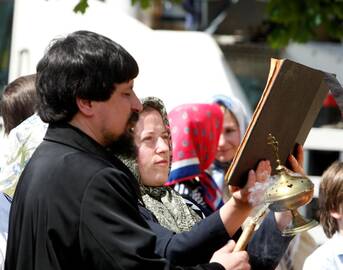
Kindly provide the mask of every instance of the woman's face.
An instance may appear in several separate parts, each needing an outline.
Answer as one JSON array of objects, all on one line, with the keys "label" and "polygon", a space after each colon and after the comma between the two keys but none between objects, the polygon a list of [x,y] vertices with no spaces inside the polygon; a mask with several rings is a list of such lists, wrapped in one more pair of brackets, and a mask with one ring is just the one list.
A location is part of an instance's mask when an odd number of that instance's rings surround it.
[{"label": "woman's face", "polygon": [[142,183],[147,186],[162,186],[167,181],[170,163],[169,132],[164,124],[160,113],[156,110],[152,109],[152,110],[142,112],[135,127],[135,143],[137,147],[137,152],[138,156],[137,160]]},{"label": "woman's face", "polygon": [[241,136],[239,127],[237,122],[235,118],[231,112],[225,110],[222,131],[220,136],[218,145],[217,149],[216,160],[220,161],[221,162],[231,162],[237,150],[240,143],[240,138]]}]

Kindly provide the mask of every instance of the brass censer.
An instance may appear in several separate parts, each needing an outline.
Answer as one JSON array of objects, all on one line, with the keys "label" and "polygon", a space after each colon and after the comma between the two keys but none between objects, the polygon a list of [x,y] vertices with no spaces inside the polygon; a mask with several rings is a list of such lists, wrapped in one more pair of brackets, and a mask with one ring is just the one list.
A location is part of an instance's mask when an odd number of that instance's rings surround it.
[{"label": "brass censer", "polygon": [[301,216],[298,210],[298,208],[309,203],[312,199],[314,190],[314,185],[308,177],[295,173],[287,169],[285,166],[281,165],[278,152],[278,142],[275,137],[269,134],[268,139],[268,144],[272,145],[276,158],[277,165],[276,170],[276,181],[267,190],[265,194],[265,203],[268,204],[270,209],[275,212],[291,211],[292,215],[292,221],[282,233],[283,236],[291,236],[297,233],[308,230],[318,225],[318,222],[314,220],[309,220]]}]

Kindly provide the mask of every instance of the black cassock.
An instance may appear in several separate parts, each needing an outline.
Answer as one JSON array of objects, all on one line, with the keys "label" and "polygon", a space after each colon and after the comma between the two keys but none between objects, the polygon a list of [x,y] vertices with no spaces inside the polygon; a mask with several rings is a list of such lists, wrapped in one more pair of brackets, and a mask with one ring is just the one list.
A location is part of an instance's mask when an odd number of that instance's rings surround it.
[{"label": "black cassock", "polygon": [[167,260],[161,258],[155,254],[156,237],[139,213],[138,202],[139,191],[137,182],[126,166],[114,157],[113,153],[106,150],[78,129],[66,124],[50,125],[42,144],[38,147],[21,175],[12,204],[10,219],[7,252],[5,266],[5,270],[13,270],[90,269],[141,269],[224,269],[221,265],[214,263],[188,268],[170,266]]}]

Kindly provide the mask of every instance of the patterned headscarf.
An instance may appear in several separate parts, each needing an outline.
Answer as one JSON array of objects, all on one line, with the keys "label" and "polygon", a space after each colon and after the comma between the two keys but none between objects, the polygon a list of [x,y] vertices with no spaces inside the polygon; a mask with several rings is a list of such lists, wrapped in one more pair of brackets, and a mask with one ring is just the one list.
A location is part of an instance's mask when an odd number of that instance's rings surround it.
[{"label": "patterned headscarf", "polygon": [[[244,135],[248,125],[248,118],[243,105],[238,99],[234,97],[230,97],[223,95],[217,95],[212,98],[212,102],[221,106],[225,107],[226,110],[230,111],[237,121],[240,131],[240,141],[242,141]],[[221,162],[216,159],[212,166],[210,167],[209,172],[217,184],[223,192],[224,199],[227,200],[229,197],[228,190],[225,183],[224,177],[230,165],[231,161],[227,162]]]},{"label": "patterned headscarf", "polygon": [[324,79],[326,84],[335,100],[341,112],[342,120],[343,118],[343,88],[339,81],[337,80],[336,75],[329,73],[325,73],[325,75]]},{"label": "patterned headscarf", "polygon": [[173,159],[172,166],[167,185],[173,185],[182,182],[191,180],[198,178],[204,191],[204,201],[214,210],[222,205],[222,195],[220,190],[210,175],[206,171],[213,162],[215,158],[216,153],[223,122],[223,114],[219,106],[215,104],[186,104],[177,107],[170,112],[168,116],[170,122],[173,150]]},{"label": "patterned headscarf", "polygon": [[[167,128],[168,132],[169,130],[169,123],[166,110],[163,101],[156,97],[147,97],[142,99],[141,100],[141,101],[143,108],[142,112],[146,111],[149,107],[150,108],[154,109],[159,112],[162,118],[164,124]],[[138,181],[141,182],[140,177],[139,171],[138,164],[135,157],[128,158],[120,156],[119,157],[130,169]],[[170,149],[172,148],[171,143],[171,138],[169,141],[169,145]],[[170,150],[170,162],[172,159],[172,153]],[[169,134],[170,136],[170,131]]]},{"label": "patterned headscarf", "polygon": [[[172,188],[163,186],[159,187],[154,187],[144,186],[141,182],[139,172],[138,164],[135,158],[130,159],[122,159],[125,164],[129,167],[140,183],[140,188],[143,202],[145,207],[154,214],[157,219],[159,224],[177,233],[191,230],[191,229],[197,222],[201,220],[200,216],[186,204],[181,195],[175,192]],[[169,132],[169,123],[164,105],[162,101],[155,97],[149,97],[142,99],[143,111],[149,108],[156,109],[161,115],[163,121]],[[172,151],[170,151],[170,160],[172,160]],[[171,140],[169,140],[170,144],[170,150],[171,148]]]},{"label": "patterned headscarf", "polygon": [[240,101],[236,98],[232,96],[230,97],[223,95],[217,95],[213,97],[213,103],[224,106],[225,108],[231,112],[236,119],[238,123],[240,131],[240,139],[241,141],[245,133],[246,129],[248,125],[248,118],[245,110],[244,107]]}]

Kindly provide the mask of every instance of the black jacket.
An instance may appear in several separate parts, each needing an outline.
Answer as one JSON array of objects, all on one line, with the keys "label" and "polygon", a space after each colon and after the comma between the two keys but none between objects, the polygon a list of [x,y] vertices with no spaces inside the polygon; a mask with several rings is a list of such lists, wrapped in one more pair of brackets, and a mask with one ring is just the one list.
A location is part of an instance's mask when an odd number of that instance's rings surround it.
[{"label": "black jacket", "polygon": [[[7,252],[5,266],[5,270],[12,270],[93,269],[187,269],[170,266],[168,262],[154,254],[156,237],[139,213],[138,208],[138,184],[126,166],[93,140],[79,130],[68,125],[55,125],[49,127],[43,142],[37,149],[21,175],[12,204],[10,219]],[[213,263],[188,269],[224,269],[221,265]]]},{"label": "black jacket", "polygon": [[[204,263],[209,261],[214,251],[220,248],[231,239],[237,241],[241,233],[240,229],[232,238],[228,235],[220,218],[219,211],[215,212],[195,225],[189,232],[177,233],[171,231],[159,224],[156,218],[150,211],[143,207],[139,206],[140,211],[152,230],[157,236],[156,253],[175,264],[184,265],[192,265],[196,263]],[[291,241],[292,237],[283,237],[278,229],[275,221],[274,214],[270,212],[254,235],[247,249],[249,256],[252,269],[257,270],[261,269],[266,270],[271,270],[276,268]]]}]

